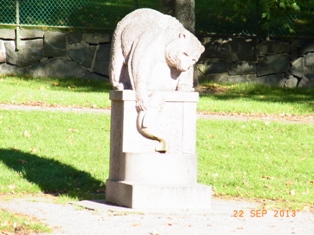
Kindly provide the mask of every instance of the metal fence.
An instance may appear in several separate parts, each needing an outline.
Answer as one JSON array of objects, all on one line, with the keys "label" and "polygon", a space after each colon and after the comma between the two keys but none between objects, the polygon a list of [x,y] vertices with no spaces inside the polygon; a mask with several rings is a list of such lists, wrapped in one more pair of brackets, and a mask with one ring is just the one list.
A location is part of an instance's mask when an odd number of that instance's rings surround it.
[{"label": "metal fence", "polygon": [[118,21],[125,15],[140,6],[137,0],[133,0],[57,0],[0,0],[0,25],[8,26],[41,27],[77,28],[96,29],[113,29]]},{"label": "metal fence", "polygon": [[[127,14],[137,8],[146,7],[161,10],[161,0],[0,0],[0,27],[6,26],[47,28],[47,27],[70,28],[83,28],[89,30],[97,29],[104,30],[113,30],[120,19]],[[246,22],[240,20],[232,19],[234,12],[231,7],[225,7],[222,12],[219,4],[223,1],[211,0],[195,0],[196,24],[196,32],[199,34],[207,33],[228,34],[258,34],[260,30],[259,19],[256,13],[254,1],[247,1],[252,5],[252,9],[247,14],[247,18]],[[291,28],[295,30],[294,35],[314,36],[314,17],[312,17],[314,10],[314,0],[298,0],[301,4],[301,12],[288,12],[287,16],[288,23]],[[287,29],[279,24],[275,25],[267,30],[269,34],[278,35],[283,35],[292,34]]]}]

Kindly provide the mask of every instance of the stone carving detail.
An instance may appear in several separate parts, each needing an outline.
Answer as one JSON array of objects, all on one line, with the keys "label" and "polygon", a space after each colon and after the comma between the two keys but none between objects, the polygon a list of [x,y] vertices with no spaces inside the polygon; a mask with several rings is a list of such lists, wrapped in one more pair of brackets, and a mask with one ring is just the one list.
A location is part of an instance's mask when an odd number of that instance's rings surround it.
[{"label": "stone carving detail", "polygon": [[135,91],[136,99],[136,108],[138,112],[138,130],[144,137],[159,141],[161,145],[155,149],[162,152],[166,151],[166,144],[165,140],[153,131],[155,121],[159,111],[162,107],[162,98],[159,93],[152,92],[164,90],[169,91],[193,91],[193,66],[198,60],[205,49],[194,35],[184,28],[182,24],[175,18],[150,9],[139,9],[125,16],[118,24],[113,35],[109,70],[110,80],[114,89],[118,90],[131,89]]}]

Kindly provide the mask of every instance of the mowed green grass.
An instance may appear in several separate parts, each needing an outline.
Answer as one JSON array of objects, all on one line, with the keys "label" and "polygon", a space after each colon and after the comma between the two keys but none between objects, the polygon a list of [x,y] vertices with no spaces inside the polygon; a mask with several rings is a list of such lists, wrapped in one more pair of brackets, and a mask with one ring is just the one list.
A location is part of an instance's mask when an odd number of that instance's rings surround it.
[{"label": "mowed green grass", "polygon": [[[105,185],[109,170],[109,150],[110,116],[106,114],[45,111],[32,111],[0,110],[0,189],[1,193],[20,195],[39,192],[56,195],[60,198],[78,199],[104,197]],[[264,199],[270,202],[275,202],[275,206],[300,209],[307,205],[313,206],[314,172],[312,165],[314,155],[313,124],[292,124],[264,121],[239,121],[198,119],[197,125],[198,179],[200,183],[211,185],[216,196],[226,196],[246,198]],[[89,107],[98,100],[97,107],[110,107],[108,96],[109,86],[108,82],[98,81],[47,79],[42,80],[29,78],[4,77],[1,81],[0,103],[19,104],[30,101],[29,96],[44,93],[35,101],[40,103],[44,97],[48,97],[44,102],[58,105],[55,98],[67,100],[62,106],[70,106]],[[234,104],[229,97],[245,109],[247,102],[254,107],[256,112],[263,113],[266,106],[274,113],[278,112],[278,106],[285,105],[293,106],[291,114],[302,115],[312,115],[312,94],[310,90],[292,90],[289,98],[282,96],[287,91],[280,89],[257,86],[254,92],[252,85],[224,86],[216,85],[224,92],[200,95],[199,109],[212,112],[211,108],[219,98],[221,103],[215,111],[220,112],[233,112]],[[23,93],[21,101],[11,102],[17,91]],[[257,99],[262,93],[269,98],[267,102]],[[303,111],[294,112],[300,104]],[[208,108],[204,108],[203,104],[208,104]],[[87,97],[81,98],[82,93]],[[223,111],[224,108],[231,111]]]},{"label": "mowed green grass", "polygon": [[109,134],[109,115],[54,112],[26,111],[6,111],[0,110],[0,169],[1,173],[0,180],[0,192],[13,194],[20,193],[35,193],[40,192],[74,198],[81,198],[90,197],[94,194],[104,193],[105,186],[104,183],[108,176]]},{"label": "mowed green grass", "polygon": [[[314,89],[289,89],[252,84],[222,85],[208,83],[204,83],[200,85],[203,87],[203,91],[200,95],[200,99],[198,103],[198,112],[217,112],[259,114],[278,114],[311,115],[314,113]],[[38,78],[16,77],[0,77],[0,104],[23,104],[30,105],[53,106],[90,107],[91,108],[110,108],[110,103],[108,94],[111,87],[108,81],[97,81],[77,79],[64,79],[50,78],[42,79]]]},{"label": "mowed green grass", "polygon": [[[0,137],[1,141],[0,158],[0,192],[10,194],[47,193],[73,199],[104,197],[105,187],[105,181],[108,177],[109,165],[109,136],[110,116],[105,114],[88,114],[35,111],[8,111],[1,111]],[[314,159],[313,140],[314,126],[309,124],[288,124],[272,122],[246,121],[248,122],[198,119],[197,126],[198,178],[200,183],[212,185],[215,195],[274,200],[278,202],[285,202],[285,206],[299,209],[306,205],[314,205],[314,171],[312,165]]]},{"label": "mowed green grass", "polygon": [[197,124],[198,176],[199,181],[205,184],[212,185],[216,196],[227,196],[245,198],[252,198],[265,199],[268,205],[272,205],[275,207],[299,209],[309,205],[314,206],[314,170],[313,166],[314,158],[314,140],[313,136],[314,130],[314,126],[309,124],[291,124],[274,122],[250,121],[226,121],[208,120],[200,119]]},{"label": "mowed green grass", "polygon": [[77,107],[100,108],[109,108],[110,104],[108,91],[112,88],[111,87],[108,81],[96,81],[85,79],[67,79],[41,78],[43,79],[24,77],[0,77],[0,104],[29,105],[52,106],[66,106]]},{"label": "mowed green grass", "polygon": [[203,83],[201,86],[203,91],[200,96],[201,96],[198,106],[198,110],[202,112],[217,112],[258,114],[262,114],[309,115],[314,115],[314,89],[296,88],[289,88],[291,89],[277,87],[273,87],[257,84],[247,84],[247,83],[231,85],[222,85],[210,83]]}]

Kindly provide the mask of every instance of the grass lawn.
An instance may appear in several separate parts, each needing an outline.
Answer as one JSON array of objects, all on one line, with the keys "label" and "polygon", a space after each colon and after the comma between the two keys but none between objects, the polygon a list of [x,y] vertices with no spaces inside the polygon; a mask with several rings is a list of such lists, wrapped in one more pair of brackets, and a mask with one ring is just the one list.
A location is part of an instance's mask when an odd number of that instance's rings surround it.
[{"label": "grass lawn", "polygon": [[[104,197],[105,181],[108,177],[110,116],[105,114],[93,113],[74,113],[34,111],[0,110],[0,193],[16,195],[43,193],[57,195],[62,200],[85,199]],[[212,185],[215,195],[267,200],[269,207],[273,202],[275,207],[301,209],[307,205],[314,206],[314,171],[312,165],[314,158],[314,126],[310,124],[289,124],[273,122],[249,121],[244,122],[238,121],[212,120],[198,119],[197,126],[198,177],[200,183]],[[109,85],[105,82],[49,79],[42,80],[11,77],[5,77],[0,80],[0,103],[21,104],[35,103],[58,106],[61,99],[61,106],[97,107],[107,108],[111,105],[108,100]],[[292,107],[289,112],[299,115],[313,115],[313,96],[310,90],[295,90],[273,89],[257,86],[255,92],[250,85],[228,86],[215,86],[215,93],[200,95],[199,110],[212,111],[211,107],[220,102],[214,111],[220,112],[253,112],[245,108],[248,104],[253,107],[254,112],[263,113],[281,113],[280,106]],[[235,111],[234,102],[239,109]],[[259,99],[259,95],[266,98]],[[221,91],[217,93],[218,87]]]},{"label": "grass lawn", "polygon": [[[294,89],[276,88],[259,85],[246,84],[230,85],[221,85],[206,83],[200,85],[203,91],[200,96],[198,104],[198,111],[203,112],[227,112],[265,114],[280,114],[311,115],[314,113],[314,89]],[[56,79],[52,78],[46,79],[40,79],[20,77],[2,77],[0,80],[0,104],[21,104],[30,105],[53,106],[87,107],[100,108],[109,108],[110,104],[108,92],[111,88],[110,84],[105,81],[77,80],[78,79]]]},{"label": "grass lawn", "polygon": [[244,198],[251,198],[266,199],[267,206],[286,208],[300,209],[309,205],[314,206],[314,170],[312,165],[314,161],[314,141],[313,137],[314,129],[314,125],[304,124],[287,124],[275,122],[247,121],[225,121],[209,120],[199,119],[197,125],[198,177],[199,181],[205,184],[212,185],[216,195],[221,196],[228,196]]},{"label": "grass lawn", "polygon": [[221,85],[208,83],[204,83],[200,85],[202,89],[201,98],[198,104],[198,110],[204,112],[222,112],[245,113],[274,114],[314,115],[314,89],[296,89],[298,88],[291,89],[275,87],[271,87],[262,85],[254,84]]}]

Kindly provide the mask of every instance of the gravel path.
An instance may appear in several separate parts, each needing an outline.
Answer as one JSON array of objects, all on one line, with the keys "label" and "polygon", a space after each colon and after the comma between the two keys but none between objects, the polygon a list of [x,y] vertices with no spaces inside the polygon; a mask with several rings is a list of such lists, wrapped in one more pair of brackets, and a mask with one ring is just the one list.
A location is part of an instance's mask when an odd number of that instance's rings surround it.
[{"label": "gravel path", "polygon": [[[312,235],[314,230],[314,214],[309,212],[296,212],[294,216],[293,211],[283,211],[282,213],[271,210],[265,210],[263,216],[260,204],[253,202],[213,199],[212,204],[212,210],[183,211],[177,210],[136,210],[108,205],[101,201],[82,201],[64,205],[60,204],[56,204],[46,199],[40,198],[20,198],[8,200],[0,200],[0,208],[6,209],[10,211],[34,216],[53,228],[51,235],[85,235],[89,234],[98,235],[106,234],[111,235],[121,235],[123,234],[134,235],[208,235],[212,234],[219,235],[233,234],[235,235],[252,234],[256,235],[275,234],[285,235],[289,234]],[[242,217],[235,217],[235,210],[239,212],[243,211]]]},{"label": "gravel path", "polygon": [[[205,112],[201,113],[198,113],[198,118],[202,118],[216,120],[232,120],[245,121],[252,120],[271,121],[275,121],[289,123],[303,123],[314,124],[314,114],[312,115],[301,116],[286,114],[275,115],[265,114],[255,114],[233,113],[218,113]],[[12,110],[35,111],[40,111],[65,112],[88,113],[97,113],[110,114],[110,110],[108,109],[87,108],[67,107],[56,107],[38,106],[16,105],[0,104],[0,109],[7,110]]]},{"label": "gravel path", "polygon": [[[212,199],[212,210],[187,211],[173,210],[137,210],[109,205],[102,201],[85,201],[70,203],[64,205],[55,203],[48,197],[28,197],[14,198],[9,200],[5,197],[0,197],[0,208],[16,213],[21,213],[35,217],[53,228],[51,235],[88,235],[86,234],[99,235],[105,234],[112,235],[121,235],[123,234],[134,235],[207,235],[211,234],[218,235],[232,234],[251,235],[279,234],[282,235],[291,234],[310,235],[314,234],[314,214],[307,211],[298,212],[288,211],[261,210],[261,204],[254,202],[231,200],[223,200],[216,198]],[[309,116],[300,118],[292,116],[250,116],[238,114],[226,115],[220,113],[216,114],[199,114],[198,117],[203,118],[229,120],[259,120],[314,124],[314,116]],[[109,114],[110,110],[75,108],[68,108],[60,107],[52,108],[33,106],[24,106],[4,105],[0,104],[0,109],[9,110],[34,110],[53,111],[76,112],[96,112]]]}]

